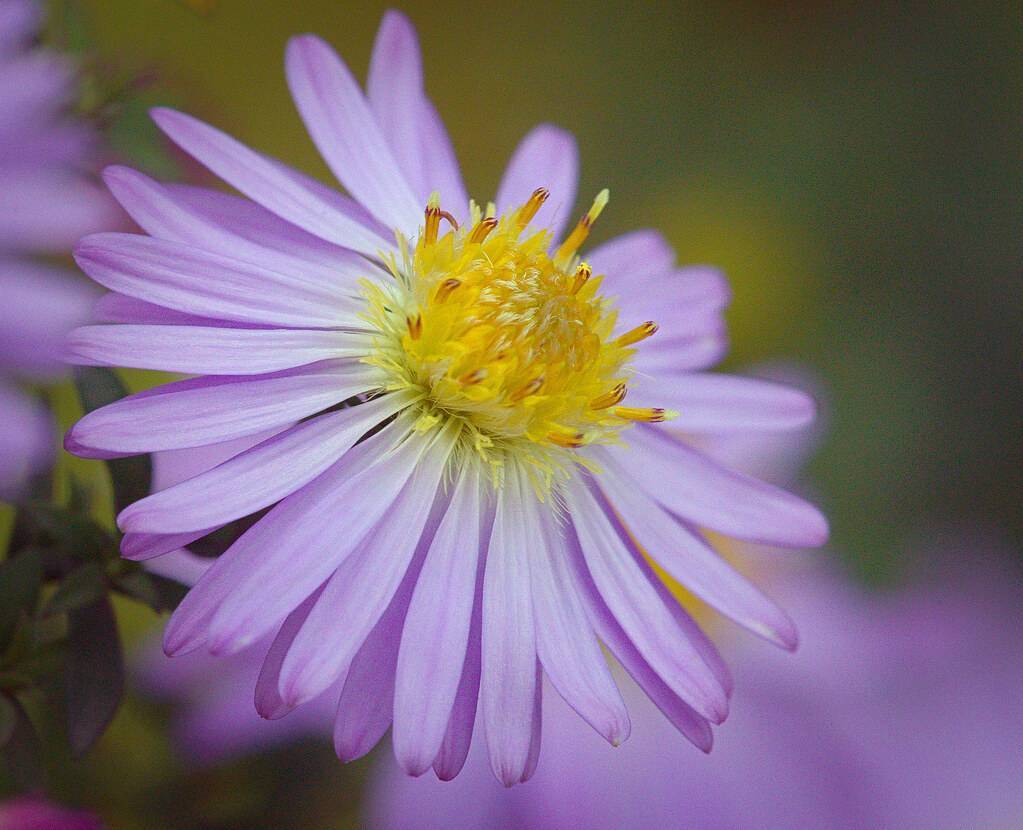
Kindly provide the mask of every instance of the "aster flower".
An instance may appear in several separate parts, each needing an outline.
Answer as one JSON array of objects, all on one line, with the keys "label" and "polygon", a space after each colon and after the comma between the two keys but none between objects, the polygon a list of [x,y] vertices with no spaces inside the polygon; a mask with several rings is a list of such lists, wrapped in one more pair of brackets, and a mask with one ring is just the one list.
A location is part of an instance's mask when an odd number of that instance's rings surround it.
[{"label": "aster flower", "polygon": [[107,171],[110,190],[148,235],[92,235],[75,250],[80,267],[112,292],[99,305],[111,325],[80,328],[69,339],[69,353],[81,363],[145,367],[197,375],[93,411],[70,431],[65,446],[81,456],[104,457],[217,444],[270,430],[276,434],[206,472],[140,501],[121,513],[125,555],[139,560],[163,554],[248,514],[273,506],[204,574],[169,621],[163,645],[171,655],[199,648],[230,655],[276,631],[256,688],[256,709],[274,719],[341,683],[333,737],[342,760],[367,753],[393,723],[394,750],[406,772],[456,776],[468,752],[478,703],[493,770],[506,786],[531,776],[539,753],[542,674],[589,724],[614,745],[628,737],[629,717],[599,645],[603,642],[690,741],[709,750],[711,726],[726,717],[731,680],[712,645],[656,577],[644,553],[705,601],[767,638],[791,649],[797,637],[788,617],[712,552],[699,528],[777,545],[820,545],[827,525],[817,509],[780,490],[719,466],[684,440],[687,434],[782,430],[802,426],[814,416],[811,398],[763,381],[703,373],[724,352],[723,315],[728,286],[713,268],[676,268],[672,250],[656,232],[639,231],[579,255],[590,229],[609,201],[605,190],[565,235],[578,172],[574,142],[556,127],[538,127],[516,150],[492,205],[469,201],[445,130],[423,90],[418,44],[406,18],[389,12],[376,42],[365,95],[334,51],[313,35],[294,38],[287,49],[287,81],[311,137],[350,196],[343,196],[185,114],[157,109],[154,120],[174,142],[248,198],[161,184],[122,167]]},{"label": "aster flower", "polygon": [[13,498],[27,477],[45,465],[52,455],[52,426],[46,410],[14,387],[17,378],[50,379],[58,372],[63,338],[69,330],[88,319],[94,291],[59,270],[31,261],[30,254],[65,252],[84,234],[114,225],[116,214],[109,196],[79,173],[93,155],[94,136],[81,124],[64,115],[75,88],[73,67],[62,57],[33,47],[32,41],[39,23],[38,5],[26,0],[0,0],[0,291],[5,301],[4,322],[0,330],[0,417],[5,425],[0,437],[0,498]]}]

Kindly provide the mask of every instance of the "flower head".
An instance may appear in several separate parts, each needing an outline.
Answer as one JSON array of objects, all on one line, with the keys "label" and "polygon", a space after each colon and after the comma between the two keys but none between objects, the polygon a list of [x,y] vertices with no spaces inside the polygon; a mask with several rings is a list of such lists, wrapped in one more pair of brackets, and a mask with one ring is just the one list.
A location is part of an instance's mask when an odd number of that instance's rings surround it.
[{"label": "flower head", "polygon": [[14,497],[27,477],[45,464],[52,454],[52,427],[43,408],[14,388],[13,377],[50,378],[57,370],[64,337],[70,329],[88,319],[93,292],[59,270],[29,260],[33,253],[58,253],[69,249],[82,234],[114,226],[116,214],[111,199],[80,173],[93,155],[94,137],[86,127],[65,113],[75,87],[73,67],[62,57],[34,47],[32,41],[39,23],[39,5],[29,0],[1,0],[0,5],[0,292],[5,300],[4,321],[0,329],[0,416],[6,426],[0,435],[0,497]]},{"label": "flower head", "polygon": [[781,545],[819,545],[827,527],[818,510],[783,491],[722,468],[685,442],[684,434],[799,428],[814,416],[807,395],[762,381],[701,373],[723,353],[727,285],[713,268],[675,268],[674,254],[658,234],[640,231],[579,256],[590,227],[607,204],[606,191],[564,236],[577,176],[574,142],[555,127],[539,127],[516,150],[493,205],[469,202],[446,132],[423,91],[415,34],[403,16],[386,15],[373,56],[366,96],[333,51],[315,36],[297,37],[287,47],[287,75],[299,112],[326,161],[351,195],[342,196],[185,114],[159,109],[153,117],[173,141],[249,198],[157,183],[121,167],[106,172],[110,189],[147,234],[86,237],[75,252],[82,269],[111,291],[100,305],[111,324],[73,332],[68,349],[79,362],[164,369],[198,375],[118,402],[84,417],[67,436],[68,449],[93,458],[217,444],[264,433],[267,437],[215,467],[132,505],[120,514],[125,556],[157,557],[248,514],[273,506],[199,580],[167,625],[164,648],[172,655],[201,647],[229,654],[276,632],[256,685],[257,709],[272,719],[338,685],[335,746],[344,760],[366,753],[393,723],[395,751],[407,772],[455,776],[468,752],[478,702],[494,772],[506,786],[529,777],[538,760],[541,675],[609,742],[625,740],[630,721],[599,644],[607,646],[689,739],[709,749],[710,725],[726,718],[731,680],[714,648],[655,575],[646,554],[700,597],[769,639],[793,648],[796,632],[785,614],[716,556],[697,527]]}]

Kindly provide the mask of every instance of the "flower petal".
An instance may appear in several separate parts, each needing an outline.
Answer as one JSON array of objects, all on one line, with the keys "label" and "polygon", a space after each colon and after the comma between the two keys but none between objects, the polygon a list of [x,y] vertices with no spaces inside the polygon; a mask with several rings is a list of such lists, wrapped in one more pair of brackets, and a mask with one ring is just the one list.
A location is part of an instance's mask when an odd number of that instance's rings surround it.
[{"label": "flower petal", "polygon": [[385,395],[368,403],[320,416],[296,425],[196,476],[145,498],[124,509],[118,517],[119,526],[126,532],[172,533],[225,524],[271,505],[309,483],[333,464],[364,435],[407,404],[409,398],[398,393]]},{"label": "flower petal", "polygon": [[420,775],[430,768],[441,747],[462,675],[475,597],[480,547],[481,483],[475,466],[466,465],[454,486],[449,506],[434,536],[418,579],[405,620],[396,667],[393,744],[397,760],[410,775]]},{"label": "flower petal", "polygon": [[151,112],[152,118],[170,139],[215,174],[247,196],[279,216],[321,238],[358,252],[375,257],[381,249],[390,249],[393,245],[361,221],[349,200],[325,188],[312,186],[299,175],[257,153],[226,134],[190,116],[166,108],[158,108]]},{"label": "flower petal", "polygon": [[630,723],[624,702],[612,678],[603,654],[586,617],[584,606],[577,594],[569,567],[569,556],[556,519],[549,510],[537,511],[535,503],[527,503],[526,510],[533,515],[530,521],[541,528],[541,535],[529,549],[529,568],[536,636],[537,654],[551,682],[567,703],[605,739],[616,747],[629,737]]},{"label": "flower petal", "polygon": [[409,569],[418,546],[428,545],[436,525],[430,522],[431,512],[455,435],[452,430],[444,430],[414,463],[415,474],[390,506],[385,517],[358,544],[358,551],[341,562],[285,658],[280,677],[280,693],[288,704],[299,704],[316,696],[347,670],[354,656],[391,602]]},{"label": "flower petal", "polygon": [[[483,578],[485,572],[486,550],[481,548],[476,578],[475,596],[466,651],[461,676],[440,750],[433,762],[434,771],[440,780],[449,781],[455,778],[463,768],[470,749],[476,718],[481,675],[481,646]],[[492,509],[484,519],[482,527],[487,538],[493,518]]]},{"label": "flower petal", "polygon": [[[221,556],[175,610],[164,633],[164,647],[169,655],[193,650],[213,638],[212,622],[219,617],[219,651],[238,650],[264,636],[322,584],[384,514],[413,471],[418,449],[412,440],[395,452],[391,450],[407,433],[409,425],[400,422],[362,442],[311,483],[286,498],[248,530]],[[350,519],[339,523],[340,514]]]},{"label": "flower petal", "polygon": [[629,554],[617,532],[586,485],[574,480],[563,489],[589,572],[608,607],[645,659],[670,688],[706,719],[719,724],[725,719],[728,709],[726,693],[694,644],[680,627],[643,572]]},{"label": "flower petal", "polygon": [[127,559],[135,561],[144,561],[170,554],[218,529],[219,526],[186,533],[168,534],[134,533],[127,533],[121,538],[120,549],[121,555]]},{"label": "flower petal", "polygon": [[286,275],[261,266],[178,243],[140,235],[108,233],[85,237],[75,249],[75,259],[87,274],[108,289],[190,314],[253,323],[302,328],[325,328],[351,325],[362,306],[345,288],[343,281],[333,283]]},{"label": "flower petal", "polygon": [[361,90],[348,69],[330,46],[315,35],[303,35],[290,39],[286,56],[286,74],[293,99],[314,142],[328,165],[349,192],[381,221],[412,236],[422,223],[425,205],[420,204],[401,171]]},{"label": "flower petal", "polygon": [[321,363],[270,375],[250,377],[210,376],[171,383],[133,395],[89,413],[70,429],[65,439],[65,449],[82,457],[109,457],[212,444],[292,423],[351,397],[379,386],[376,372],[369,367],[342,361],[326,361]]},{"label": "flower petal", "polygon": [[358,279],[378,270],[359,255],[314,236],[275,215],[254,202],[228,194],[197,187],[161,185],[143,174],[125,167],[111,166],[104,171],[103,176],[108,188],[137,224],[153,237],[194,247],[216,254],[259,265],[266,269],[307,281],[314,278],[330,286],[346,280],[353,286]]},{"label": "flower petal", "polygon": [[65,348],[66,359],[73,364],[139,368],[191,374],[239,375],[258,375],[302,366],[324,360],[365,356],[370,345],[366,338],[358,333],[324,330],[274,329],[242,329],[165,325],[100,325],[80,327],[69,334]]},{"label": "flower petal", "polygon": [[433,191],[439,192],[441,204],[461,221],[467,213],[468,200],[451,143],[443,124],[424,92],[421,54],[415,29],[406,16],[396,10],[388,10],[384,15],[374,45],[367,82],[367,99],[383,134],[420,204],[424,206]]},{"label": "flower petal", "polygon": [[624,234],[600,245],[584,257],[596,275],[604,275],[608,278],[605,284],[612,292],[620,283],[623,289],[640,279],[659,276],[671,270],[675,261],[675,251],[659,231],[644,229]]},{"label": "flower petal", "polygon": [[522,498],[536,498],[519,479],[521,473],[510,468],[504,487],[498,494],[497,507],[485,571],[483,597],[482,658],[480,704],[492,769],[501,783],[508,787],[520,781],[529,766],[536,679],[536,643],[529,585],[529,565],[526,550],[538,537],[540,529],[526,524],[527,519],[522,510]]},{"label": "flower petal", "polygon": [[667,435],[662,429],[639,427],[629,432],[628,447],[608,450],[633,482],[672,513],[693,523],[740,539],[779,546],[812,547],[824,544],[828,534],[827,521],[816,507],[785,491],[740,473],[725,469],[701,453]]},{"label": "flower petal", "polygon": [[326,585],[325,581],[286,617],[273,640],[262,664],[255,688],[255,706],[258,713],[263,717],[270,720],[276,720],[293,711],[294,707],[286,704],[280,696],[278,688],[281,665],[294,640]]},{"label": "flower petal", "polygon": [[630,485],[628,474],[623,474],[611,455],[598,452],[593,456],[605,469],[595,480],[637,543],[681,585],[721,612],[755,633],[790,650],[795,648],[798,638],[793,622],[781,609],[734,569],[702,539],[672,518],[640,490]]},{"label": "flower petal", "polygon": [[717,374],[690,374],[678,379],[650,378],[639,384],[633,396],[642,404],[656,401],[654,405],[679,411],[671,426],[692,433],[718,433],[799,429],[813,421],[816,413],[816,403],[811,396],[800,390],[765,380]]},{"label": "flower petal", "polygon": [[570,539],[569,546],[572,551],[573,570],[579,595],[586,606],[589,618],[598,636],[649,698],[688,740],[705,752],[710,752],[713,742],[713,736],[710,724],[669,687],[643,657],[603,600],[586,566],[582,553],[578,548],[578,542]]},{"label": "flower petal", "polygon": [[574,137],[569,133],[552,125],[545,124],[535,128],[521,141],[508,164],[499,188],[496,203],[499,213],[522,206],[538,187],[547,187],[551,196],[540,209],[530,226],[535,229],[550,229],[554,241],[560,238],[571,215],[575,200],[579,169],[578,150]]}]

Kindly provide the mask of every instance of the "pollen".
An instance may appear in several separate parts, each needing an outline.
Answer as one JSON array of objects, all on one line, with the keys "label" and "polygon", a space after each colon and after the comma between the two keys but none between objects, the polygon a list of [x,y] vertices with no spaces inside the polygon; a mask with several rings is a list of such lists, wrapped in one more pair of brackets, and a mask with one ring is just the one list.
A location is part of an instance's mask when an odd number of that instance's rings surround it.
[{"label": "pollen", "polygon": [[[603,190],[553,255],[551,232],[529,227],[551,194],[541,186],[520,206],[499,216],[492,204],[483,210],[473,202],[469,221],[460,226],[442,209],[436,194],[431,195],[418,241],[399,240],[400,254],[389,261],[393,283],[364,282],[368,306],[363,318],[376,330],[374,354],[366,360],[386,370],[395,389],[410,389],[429,419],[460,421],[467,446],[498,467],[510,452],[519,455],[549,477],[572,466],[577,450],[591,443],[616,443],[619,433],[636,422],[657,422],[674,415],[666,410],[620,407],[635,372],[629,367],[636,345],[658,331],[651,321],[616,337],[617,312],[612,302],[600,292],[603,278],[576,254],[609,200]],[[441,234],[441,218],[446,218],[451,229]]]}]

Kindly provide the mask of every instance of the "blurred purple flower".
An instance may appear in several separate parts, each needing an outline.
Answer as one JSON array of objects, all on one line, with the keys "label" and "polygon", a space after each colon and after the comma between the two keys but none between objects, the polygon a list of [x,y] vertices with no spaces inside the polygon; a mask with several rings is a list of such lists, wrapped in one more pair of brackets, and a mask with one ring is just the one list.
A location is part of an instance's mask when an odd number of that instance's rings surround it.
[{"label": "blurred purple flower", "polygon": [[[149,235],[106,234],[88,237],[75,250],[80,267],[112,292],[101,303],[110,324],[72,332],[68,348],[80,363],[142,367],[198,375],[87,414],[67,435],[69,451],[98,458],[209,445],[286,427],[284,431],[203,473],[131,505],[119,515],[126,557],[152,559],[246,515],[277,504],[209,568],[173,615],[163,639],[167,653],[233,654],[277,631],[256,685],[256,706],[265,717],[277,718],[340,684],[334,746],[344,761],[368,753],[393,723],[395,753],[408,773],[454,777],[468,752],[478,701],[494,774],[507,786],[531,776],[539,754],[542,675],[612,745],[627,739],[630,720],[601,651],[602,640],[690,741],[709,751],[712,727],[726,718],[731,679],[713,646],[655,576],[640,547],[651,552],[669,574],[720,611],[784,648],[794,648],[797,634],[786,614],[716,555],[696,526],[743,539],[794,547],[822,544],[828,528],[820,511],[793,495],[723,468],[678,435],[773,432],[802,427],[814,418],[814,400],[798,390],[760,380],[703,373],[724,353],[725,279],[713,268],[676,268],[674,253],[659,234],[642,230],[598,247],[584,263],[577,252],[609,199],[605,190],[574,228],[564,235],[578,179],[576,143],[562,130],[543,125],[526,137],[510,161],[492,209],[469,203],[446,131],[424,92],[418,43],[409,21],[393,11],[385,16],[371,61],[367,95],[326,42],[307,34],[289,42],[285,67],[293,97],[316,146],[354,199],[340,195],[185,114],[157,109],[153,118],[174,142],[252,200],[156,182],[125,168],[109,169],[105,179],[118,200]],[[617,306],[599,293],[603,276],[620,295]],[[673,416],[673,431],[655,425]]]},{"label": "blurred purple flower", "polygon": [[[88,812],[72,810],[36,797],[23,797],[0,803],[0,830],[103,830],[103,824],[100,819]],[[4,18],[4,2],[0,0],[0,23]]]},{"label": "blurred purple flower", "polygon": [[927,559],[931,579],[894,594],[866,593],[818,562],[789,573],[776,592],[808,630],[797,656],[780,661],[777,654],[739,644],[728,654],[736,672],[737,689],[729,722],[718,734],[714,754],[705,760],[685,751],[663,728],[656,711],[630,683],[623,688],[633,719],[633,738],[615,751],[599,745],[553,695],[545,699],[544,728],[547,741],[544,765],[526,787],[509,793],[493,783],[485,759],[473,751],[458,781],[446,784],[406,777],[390,758],[380,757],[368,801],[367,825],[374,828],[586,828],[685,827],[694,830],[813,827],[842,829],[959,830],[966,828],[1023,826],[1023,698],[1017,693],[1023,680],[1023,645],[1019,638],[1023,597],[1019,575],[976,565],[990,545],[962,544],[952,557]]},{"label": "blurred purple flower", "polygon": [[0,0],[0,294],[4,299],[4,321],[0,329],[0,417],[5,425],[0,441],[0,498],[12,498],[26,477],[46,465],[52,456],[51,423],[44,409],[15,390],[11,381],[18,377],[49,379],[59,370],[63,339],[69,330],[87,320],[94,295],[92,288],[53,268],[34,263],[27,257],[38,253],[51,254],[69,250],[82,234],[116,226],[118,213],[111,199],[79,173],[94,153],[94,136],[81,124],[65,115],[76,85],[72,65],[62,57],[34,47],[32,41],[39,22],[39,7],[29,0]]}]

